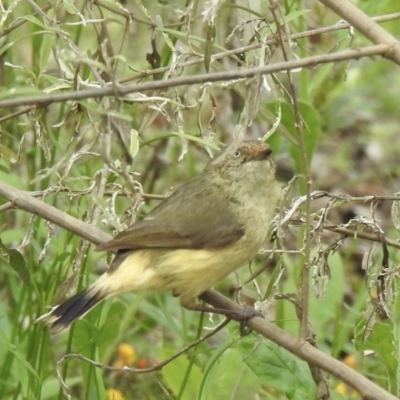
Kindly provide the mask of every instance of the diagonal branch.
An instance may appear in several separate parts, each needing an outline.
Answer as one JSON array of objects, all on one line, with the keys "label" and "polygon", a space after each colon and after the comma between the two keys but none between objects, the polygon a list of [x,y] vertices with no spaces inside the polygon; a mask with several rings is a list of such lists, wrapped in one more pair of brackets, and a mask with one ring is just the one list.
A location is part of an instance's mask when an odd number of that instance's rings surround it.
[{"label": "diagonal branch", "polygon": [[[371,400],[395,400],[397,398],[366,378],[356,371],[339,361],[317,349],[305,340],[295,337],[268,321],[260,317],[256,317],[248,321],[247,325],[252,329],[258,333],[296,355],[307,362],[317,366],[341,380],[359,392],[364,400],[368,399]],[[200,298],[215,307],[229,309],[236,311],[241,311],[243,307],[222,295],[212,290],[207,290]]]},{"label": "diagonal branch", "polygon": [[385,57],[392,60],[397,64],[400,65],[400,42],[386,30],[368,16],[361,10],[348,0],[319,0],[322,3],[344,19],[358,30],[366,37],[376,44],[386,44],[391,46],[389,50],[385,55]]},{"label": "diagonal branch", "polygon": [[0,196],[8,200],[13,204],[14,208],[19,208],[29,212],[55,224],[97,245],[111,239],[110,236],[94,226],[86,223],[63,212],[52,206],[47,204],[42,201],[27,194],[0,180]]}]

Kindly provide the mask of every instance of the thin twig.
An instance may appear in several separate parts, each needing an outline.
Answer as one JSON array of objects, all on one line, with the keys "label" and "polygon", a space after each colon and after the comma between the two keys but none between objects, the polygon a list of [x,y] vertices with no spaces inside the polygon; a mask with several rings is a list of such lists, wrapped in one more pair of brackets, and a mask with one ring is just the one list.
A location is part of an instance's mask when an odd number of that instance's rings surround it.
[{"label": "thin twig", "polygon": [[159,363],[147,368],[134,368],[126,366],[122,367],[117,367],[106,365],[88,358],[80,354],[73,353],[65,355],[58,360],[56,367],[56,371],[58,379],[63,389],[65,395],[70,399],[69,389],[65,381],[62,376],[62,369],[66,361],[70,359],[78,359],[87,362],[96,367],[104,370],[125,373],[136,373],[140,374],[160,371],[165,366],[194,347],[208,339],[224,328],[231,320],[229,319],[224,319],[221,323],[208,333],[190,344],[186,346],[176,353],[162,362]]},{"label": "thin twig", "polygon": [[[348,237],[359,238],[379,243],[383,242],[381,236],[376,234],[359,231],[335,226],[323,226],[323,229],[327,230],[344,235]],[[389,239],[385,237],[385,241],[387,245],[396,248],[400,249],[400,243],[396,241]]]},{"label": "thin twig", "polygon": [[324,197],[327,197],[344,201],[349,202],[361,202],[365,203],[367,202],[390,201],[400,201],[400,195],[378,195],[356,196],[352,196],[344,194],[335,194],[324,191],[315,191],[311,194],[313,199]]},{"label": "thin twig", "polygon": [[31,107],[27,107],[12,113],[8,114],[3,117],[0,117],[0,123],[2,123],[8,120],[23,114],[25,114],[29,112],[34,108]]},{"label": "thin twig", "polygon": [[113,96],[117,95],[124,96],[133,93],[156,90],[207,82],[214,82],[245,78],[285,71],[352,59],[356,59],[378,55],[385,56],[391,49],[391,45],[382,44],[362,48],[347,50],[335,53],[328,54],[309,57],[302,59],[285,62],[281,62],[261,67],[227,71],[179,77],[161,81],[161,80],[123,86],[108,86],[104,88],[86,89],[62,93],[33,96],[20,97],[11,99],[0,100],[0,108],[6,108],[24,105],[49,106],[49,104],[66,101],[76,101],[94,97]]}]

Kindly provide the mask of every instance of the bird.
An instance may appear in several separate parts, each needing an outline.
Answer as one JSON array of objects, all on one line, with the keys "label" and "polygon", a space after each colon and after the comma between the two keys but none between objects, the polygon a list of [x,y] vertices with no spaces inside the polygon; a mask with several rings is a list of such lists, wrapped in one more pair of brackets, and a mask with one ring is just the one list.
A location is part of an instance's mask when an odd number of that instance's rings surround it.
[{"label": "bird", "polygon": [[179,296],[181,305],[189,309],[199,309],[198,298],[201,294],[235,270],[252,260],[264,242],[280,196],[280,188],[275,176],[275,166],[271,158],[271,147],[259,140],[243,141],[237,148],[228,146],[209,162],[201,173],[177,189],[150,212],[147,216],[116,235],[113,239],[97,246],[96,251],[114,252],[115,256],[107,271],[90,286],[55,307],[38,319],[47,321],[52,333],[61,332],[75,320],[83,316],[105,298],[127,292],[135,292],[143,290],[158,291],[172,291],[174,296]]}]

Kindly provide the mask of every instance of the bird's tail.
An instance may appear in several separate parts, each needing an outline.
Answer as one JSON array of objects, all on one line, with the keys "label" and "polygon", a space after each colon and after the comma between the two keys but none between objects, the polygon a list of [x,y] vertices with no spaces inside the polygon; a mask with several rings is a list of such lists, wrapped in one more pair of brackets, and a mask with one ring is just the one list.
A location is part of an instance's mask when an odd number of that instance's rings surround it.
[{"label": "bird's tail", "polygon": [[66,328],[76,319],[83,316],[85,314],[107,296],[107,294],[96,282],[94,285],[76,294],[59,305],[54,307],[50,312],[40,317],[38,320],[45,320],[49,325],[52,333],[56,333],[60,332]]},{"label": "bird's tail", "polygon": [[145,250],[128,253],[123,253],[115,258],[108,272],[105,272],[93,285],[56,306],[48,313],[40,317],[37,321],[46,321],[50,326],[51,333],[57,333],[68,327],[74,320],[84,315],[102,300],[109,296],[130,291],[134,291],[145,289],[151,289],[158,288],[156,284],[164,281],[155,279],[156,269],[148,267],[149,261]]}]

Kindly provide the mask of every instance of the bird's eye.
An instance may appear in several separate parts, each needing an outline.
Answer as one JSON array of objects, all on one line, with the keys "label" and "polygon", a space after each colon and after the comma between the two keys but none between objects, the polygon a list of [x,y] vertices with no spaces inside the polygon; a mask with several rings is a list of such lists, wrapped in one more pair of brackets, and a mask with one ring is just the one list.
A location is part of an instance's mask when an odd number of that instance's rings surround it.
[{"label": "bird's eye", "polygon": [[237,158],[241,156],[241,152],[238,150],[237,149],[233,155],[236,159]]}]

